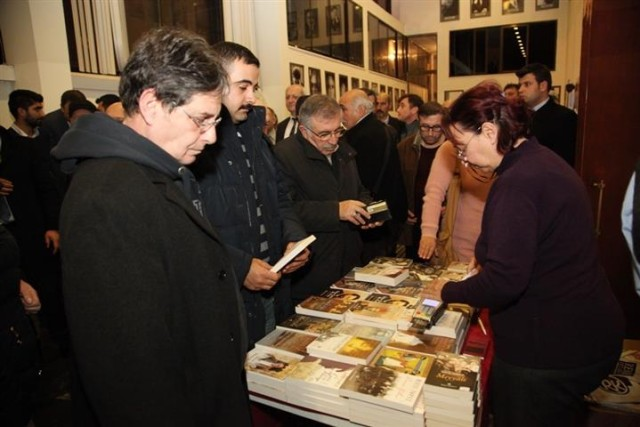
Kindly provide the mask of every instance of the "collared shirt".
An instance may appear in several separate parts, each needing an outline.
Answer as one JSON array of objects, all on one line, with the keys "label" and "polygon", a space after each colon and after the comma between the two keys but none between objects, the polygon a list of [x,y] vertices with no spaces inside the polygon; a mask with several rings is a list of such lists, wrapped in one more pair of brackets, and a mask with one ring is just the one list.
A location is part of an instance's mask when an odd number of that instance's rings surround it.
[{"label": "collared shirt", "polygon": [[535,106],[533,107],[533,111],[537,111],[541,108],[548,102],[549,102],[551,98],[549,96],[548,98],[541,102]]},{"label": "collared shirt", "polygon": [[293,117],[290,117],[284,132],[284,138],[286,138],[297,133],[298,129],[298,119]]},{"label": "collared shirt", "polygon": [[11,126],[10,128],[14,130],[18,135],[29,138],[35,138],[39,136],[39,128],[35,128],[33,135],[29,135],[25,133],[22,129],[18,127],[16,123],[14,122]]}]

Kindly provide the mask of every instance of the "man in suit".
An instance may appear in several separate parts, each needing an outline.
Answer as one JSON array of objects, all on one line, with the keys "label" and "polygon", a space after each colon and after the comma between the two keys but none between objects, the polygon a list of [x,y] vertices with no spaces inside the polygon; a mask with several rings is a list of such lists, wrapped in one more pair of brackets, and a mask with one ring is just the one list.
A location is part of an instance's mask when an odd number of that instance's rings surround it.
[{"label": "man in suit", "polygon": [[82,102],[87,100],[85,96],[80,90],[66,90],[61,96],[60,105],[59,109],[49,113],[42,119],[41,128],[50,148],[56,145],[62,136],[69,128],[69,118],[68,111],[69,107],[72,102]]},{"label": "man in suit", "polygon": [[373,112],[374,105],[362,89],[352,89],[344,94],[340,99],[340,104],[343,114],[342,119],[347,131],[344,138],[357,152],[356,162],[361,182],[372,194],[377,199],[386,200],[393,218],[378,229],[360,232],[364,244],[362,260],[364,265],[377,256],[394,256],[400,225],[406,220],[407,210],[407,203],[398,154],[395,142],[395,136],[388,127],[378,120]]},{"label": "man in suit", "polygon": [[376,103],[376,115],[379,120],[395,129],[398,136],[404,133],[406,129],[404,122],[390,115],[389,111],[391,107],[389,101],[389,96],[386,92],[382,92],[377,96]]},{"label": "man in suit", "polygon": [[405,129],[400,134],[400,140],[402,140],[406,137],[417,133],[419,129],[418,111],[420,106],[424,103],[421,97],[415,94],[405,94],[399,98],[398,102],[397,113],[398,119],[405,123]]},{"label": "man in suit", "polygon": [[296,133],[298,129],[298,124],[296,112],[296,103],[299,97],[304,96],[304,87],[298,84],[293,84],[288,87],[285,92],[285,98],[286,108],[289,112],[291,116],[278,123],[276,130],[276,143]]},{"label": "man in suit", "polygon": [[575,112],[555,102],[549,95],[552,85],[551,73],[545,65],[537,63],[531,63],[516,72],[520,84],[519,94],[523,101],[533,112],[533,116],[530,126],[532,135],[536,137],[541,144],[546,146],[563,158],[572,166],[574,166],[576,144],[577,122],[577,116]]}]

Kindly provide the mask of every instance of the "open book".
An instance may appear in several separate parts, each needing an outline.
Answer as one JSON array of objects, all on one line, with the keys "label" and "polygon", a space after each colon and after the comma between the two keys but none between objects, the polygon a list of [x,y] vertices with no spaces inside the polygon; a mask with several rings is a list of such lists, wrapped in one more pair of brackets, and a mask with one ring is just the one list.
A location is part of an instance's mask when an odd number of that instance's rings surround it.
[{"label": "open book", "polygon": [[283,268],[297,256],[307,247],[317,239],[314,235],[310,235],[307,237],[297,242],[290,251],[285,254],[281,259],[276,262],[270,270],[272,272],[277,273]]}]

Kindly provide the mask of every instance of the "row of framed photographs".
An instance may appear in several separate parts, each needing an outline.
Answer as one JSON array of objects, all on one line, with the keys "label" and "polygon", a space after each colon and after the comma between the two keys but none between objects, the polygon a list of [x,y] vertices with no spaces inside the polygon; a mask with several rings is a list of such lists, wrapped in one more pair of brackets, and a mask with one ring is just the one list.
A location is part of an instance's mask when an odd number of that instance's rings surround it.
[{"label": "row of framed photographs", "polygon": [[[460,19],[460,0],[440,0],[440,12],[441,22],[455,21]],[[470,0],[470,17],[473,18],[487,17],[491,16],[491,0]],[[502,0],[502,14],[504,15],[524,12],[524,0]],[[552,9],[559,7],[559,0],[535,0],[536,11]]]},{"label": "row of framed photographs", "polygon": [[395,110],[397,106],[398,99],[406,93],[406,89],[354,77],[350,77],[342,74],[338,74],[336,79],[336,72],[324,70],[324,92],[322,82],[322,72],[319,68],[307,67],[307,74],[305,74],[305,66],[301,64],[290,63],[290,84],[299,84],[305,87],[310,95],[319,94],[324,94],[332,98],[337,100],[347,91],[351,89],[360,88],[371,89],[378,93],[387,93],[389,96],[389,104]]}]

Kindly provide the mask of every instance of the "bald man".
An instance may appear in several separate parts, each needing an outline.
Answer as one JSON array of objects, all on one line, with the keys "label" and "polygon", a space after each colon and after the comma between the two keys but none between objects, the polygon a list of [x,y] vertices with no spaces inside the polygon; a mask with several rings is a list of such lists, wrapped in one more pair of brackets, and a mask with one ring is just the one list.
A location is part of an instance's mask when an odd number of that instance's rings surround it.
[{"label": "bald man", "polygon": [[298,84],[293,84],[286,89],[285,94],[285,99],[286,107],[291,116],[278,123],[276,130],[276,143],[296,133],[298,129],[298,125],[296,113],[296,103],[299,97],[304,96],[304,87]]}]

